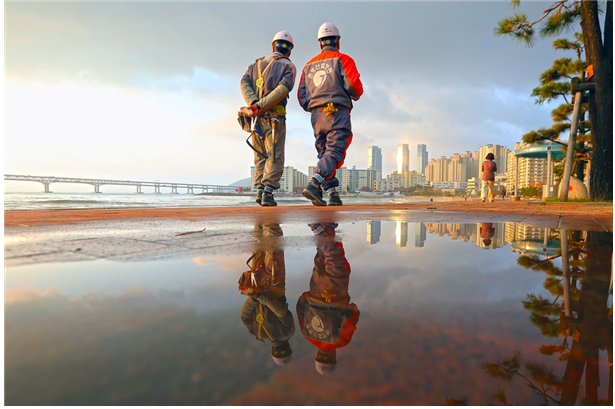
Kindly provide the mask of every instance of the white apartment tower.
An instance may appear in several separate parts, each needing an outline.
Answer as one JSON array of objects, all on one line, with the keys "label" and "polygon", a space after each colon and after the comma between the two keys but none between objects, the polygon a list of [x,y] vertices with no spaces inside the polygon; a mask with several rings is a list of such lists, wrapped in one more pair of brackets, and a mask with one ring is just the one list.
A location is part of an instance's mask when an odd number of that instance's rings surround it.
[{"label": "white apartment tower", "polygon": [[382,170],[382,153],[381,149],[377,146],[368,146],[368,169]]},{"label": "white apartment tower", "polygon": [[509,149],[505,147],[498,145],[493,145],[489,144],[479,148],[477,161],[478,171],[478,179],[482,179],[482,165],[488,153],[494,153],[494,160],[497,165],[497,170],[496,174],[505,174],[507,171]]},{"label": "white apartment tower", "polygon": [[[519,157],[519,188],[525,188],[533,185],[544,184],[546,183],[547,173],[547,163],[546,159],[540,158],[529,158]],[[514,150],[508,153],[508,164],[506,186],[507,191],[512,195],[513,193],[513,187],[515,184],[517,158],[514,154]],[[517,143],[515,145],[515,150],[525,146],[525,144]]]}]

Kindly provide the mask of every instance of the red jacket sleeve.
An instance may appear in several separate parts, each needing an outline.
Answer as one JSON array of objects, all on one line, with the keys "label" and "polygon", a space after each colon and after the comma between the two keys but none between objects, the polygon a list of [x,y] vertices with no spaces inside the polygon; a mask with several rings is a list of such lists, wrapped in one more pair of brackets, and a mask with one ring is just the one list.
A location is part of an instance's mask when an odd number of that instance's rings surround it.
[{"label": "red jacket sleeve", "polygon": [[357,100],[363,95],[363,90],[362,83],[360,79],[360,75],[356,67],[356,65],[353,59],[347,55],[340,53],[339,57],[342,63],[342,76],[344,80],[344,84],[347,91],[353,100]]}]

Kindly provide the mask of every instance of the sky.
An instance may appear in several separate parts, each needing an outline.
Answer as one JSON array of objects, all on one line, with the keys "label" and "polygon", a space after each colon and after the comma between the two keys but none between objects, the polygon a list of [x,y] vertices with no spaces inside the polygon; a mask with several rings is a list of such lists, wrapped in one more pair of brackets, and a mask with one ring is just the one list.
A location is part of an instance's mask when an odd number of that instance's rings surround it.
[{"label": "sky", "polygon": [[[530,49],[492,33],[499,19],[512,14],[508,1],[301,2],[289,1],[263,2],[5,2],[5,174],[33,175],[227,185],[249,176],[254,157],[237,122],[237,110],[245,104],[238,85],[249,63],[271,52],[271,40],[277,31],[288,30],[296,43],[290,58],[297,67],[297,78],[288,103],[285,164],[306,173],[317,161],[309,115],[297,103],[296,91],[304,64],[319,52],[317,30],[326,20],[336,25],[341,33],[340,50],[355,60],[365,92],[352,111],[353,141],[347,152],[345,167],[367,168],[367,147],[374,144],[383,150],[383,175],[395,171],[397,144],[410,144],[410,169],[416,168],[416,144],[426,144],[430,159],[476,150],[487,143],[512,147],[526,132],[551,125],[551,105],[537,106],[530,95],[542,72],[567,53],[553,50],[549,38]],[[5,191],[39,192],[42,185],[30,182],[5,182]],[[531,17],[539,17],[551,2],[524,1],[521,8]],[[53,191],[76,191],[76,185],[57,185]]]}]

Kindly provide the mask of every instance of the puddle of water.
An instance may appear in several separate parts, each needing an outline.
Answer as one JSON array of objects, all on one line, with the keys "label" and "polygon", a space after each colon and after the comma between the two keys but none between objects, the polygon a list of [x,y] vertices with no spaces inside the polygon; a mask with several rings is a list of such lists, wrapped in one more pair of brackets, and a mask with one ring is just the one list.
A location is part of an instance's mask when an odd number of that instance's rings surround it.
[{"label": "puddle of water", "polygon": [[[612,357],[611,233],[536,229],[511,223],[446,224],[369,221],[362,223],[301,225],[297,224],[255,226],[252,248],[228,245],[218,252],[172,259],[127,262],[104,260],[38,264],[5,268],[5,404],[16,405],[440,405],[462,401],[472,405],[507,403],[526,405],[565,403],[597,403],[612,395],[608,353]],[[539,392],[530,388],[523,377],[530,379]],[[508,373],[511,381],[500,381]]]}]

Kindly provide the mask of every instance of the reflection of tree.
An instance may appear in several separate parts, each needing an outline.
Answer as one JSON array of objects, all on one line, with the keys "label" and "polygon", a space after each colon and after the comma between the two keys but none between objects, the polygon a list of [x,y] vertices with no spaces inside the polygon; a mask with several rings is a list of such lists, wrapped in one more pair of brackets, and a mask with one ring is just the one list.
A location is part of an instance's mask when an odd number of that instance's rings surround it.
[{"label": "reflection of tree", "polygon": [[[555,369],[538,362],[528,360],[524,361],[521,353],[517,351],[512,356],[493,362],[485,362],[483,365],[485,372],[491,377],[501,381],[510,382],[515,377],[519,377],[525,381],[527,386],[535,392],[543,401],[544,405],[551,403],[559,404],[560,402],[554,397],[561,394],[562,382],[555,373]],[[504,389],[500,387],[494,395],[494,399],[504,405],[510,405]]]},{"label": "reflection of tree", "polygon": [[[546,275],[543,287],[556,298],[549,300],[540,295],[532,293],[528,294],[526,300],[522,302],[525,309],[530,312],[530,321],[539,328],[544,336],[553,338],[563,335],[562,345],[543,345],[540,350],[541,354],[548,355],[560,354],[560,361],[566,361],[569,350],[568,332],[565,323],[567,317],[562,312],[566,307],[564,303],[559,301],[564,294],[563,277],[563,271],[554,265],[553,260],[563,256],[559,255],[542,259],[536,255],[522,255],[517,259],[517,264],[525,268],[538,272],[542,272]],[[585,244],[581,238],[581,232],[572,232],[563,238],[565,243],[572,246],[572,251],[565,253],[568,261],[567,265],[571,266],[569,277],[573,277],[569,285],[570,293],[568,298],[570,304],[566,310],[571,312],[576,311],[578,304],[579,290],[577,286],[578,279],[584,275],[585,261],[583,257],[585,252],[583,248]]]},{"label": "reflection of tree", "polygon": [[[612,234],[607,232],[588,232],[586,242],[587,251],[584,261],[580,232],[567,233],[563,230],[563,270],[556,268],[550,259],[542,260],[532,256],[521,256],[518,261],[519,265],[532,270],[545,272],[547,276],[544,287],[557,298],[551,302],[539,295],[529,294],[523,304],[530,313],[530,321],[540,329],[543,335],[551,337],[564,336],[561,346],[544,345],[539,349],[542,355],[560,354],[560,361],[566,361],[565,373],[560,380],[554,369],[538,362],[524,360],[519,352],[498,361],[484,363],[484,369],[490,377],[509,382],[516,377],[523,379],[530,388],[542,398],[544,404],[554,403],[565,405],[575,405],[582,376],[585,371],[586,392],[583,403],[591,405],[604,404],[612,405],[612,322],[609,318],[608,299],[609,294],[612,254]],[[608,350],[609,369],[610,373],[607,400],[598,400],[599,373],[598,358],[599,350]],[[499,389],[493,397],[502,404],[510,404],[503,389]],[[569,287],[568,306],[557,301],[568,291]],[[572,334],[572,343],[569,347],[568,338]],[[568,251],[570,243],[573,251]]]}]

